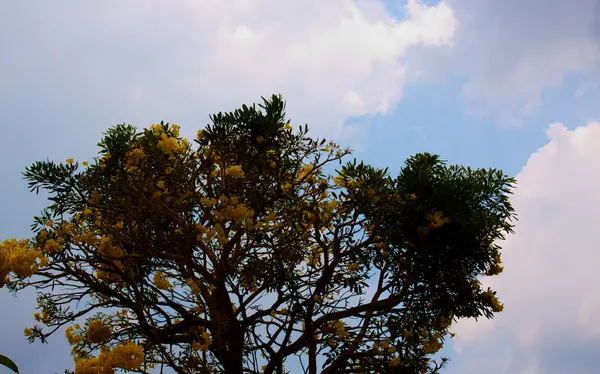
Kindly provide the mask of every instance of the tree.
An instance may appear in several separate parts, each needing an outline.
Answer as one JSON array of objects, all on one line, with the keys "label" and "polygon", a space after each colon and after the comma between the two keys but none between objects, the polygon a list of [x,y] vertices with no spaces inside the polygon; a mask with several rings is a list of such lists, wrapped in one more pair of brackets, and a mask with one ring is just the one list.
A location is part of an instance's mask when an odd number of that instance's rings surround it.
[{"label": "tree", "polygon": [[436,373],[448,359],[430,360],[448,338],[451,322],[463,317],[491,317],[503,308],[492,290],[482,288],[479,278],[501,272],[499,239],[512,231],[514,215],[509,199],[514,180],[498,170],[448,166],[435,155],[421,153],[409,158],[397,176],[355,160],[344,164],[335,173],[331,167],[351,152],[329,141],[309,137],[307,125],[295,131],[285,117],[285,102],[276,94],[259,105],[211,116],[212,124],[199,131],[194,145],[179,135],[179,126],[160,123],[142,131],[124,123],[107,130],[99,144],[101,156],[89,164],[68,159],[64,163],[36,162],[23,173],[33,191],[48,190],[51,203],[33,222],[34,238],[2,242],[0,278],[14,293],[30,286],[38,291],[37,325],[24,331],[31,341],[45,340],[63,326],[75,360],[75,373],[112,373],[116,369],[143,373],[163,365],[179,373],[284,373],[295,361],[308,373]]}]

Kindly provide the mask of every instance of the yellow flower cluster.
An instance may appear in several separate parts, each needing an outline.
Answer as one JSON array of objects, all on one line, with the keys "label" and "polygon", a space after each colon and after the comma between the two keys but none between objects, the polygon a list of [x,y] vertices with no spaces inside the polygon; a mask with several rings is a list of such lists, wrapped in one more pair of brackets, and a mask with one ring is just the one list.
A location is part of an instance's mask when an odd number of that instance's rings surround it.
[{"label": "yellow flower cluster", "polygon": [[115,368],[127,370],[135,370],[139,369],[144,361],[144,353],[141,346],[132,341],[126,341],[115,346],[111,349],[107,347],[103,346],[98,357],[88,357],[90,358],[78,357],[75,358],[75,374],[111,374],[115,373]]},{"label": "yellow flower cluster", "polygon": [[304,181],[305,179],[306,178],[310,176],[313,172],[315,168],[313,164],[308,164],[303,166],[303,167],[298,173],[296,180],[298,182]]},{"label": "yellow flower cluster", "polygon": [[210,331],[206,331],[204,327],[198,327],[190,330],[194,338],[194,342],[192,343],[192,347],[197,350],[207,351],[212,343]]},{"label": "yellow flower cluster", "polygon": [[504,305],[500,302],[493,291],[487,290],[489,291],[484,291],[482,295],[484,302],[488,304],[492,309],[492,310],[496,312],[500,312],[504,310]]},{"label": "yellow flower cluster", "polygon": [[225,174],[233,178],[240,179],[245,177],[245,175],[242,169],[242,165],[232,165],[234,166],[230,166],[225,169]]},{"label": "yellow flower cluster", "polygon": [[102,168],[106,167],[107,164],[111,156],[110,152],[106,152],[100,160],[100,167]]},{"label": "yellow flower cluster", "polygon": [[61,244],[64,240],[62,237],[60,237],[55,240],[56,239],[49,239],[45,241],[44,246],[44,252],[47,253],[57,253],[61,252],[63,248]]},{"label": "yellow flower cluster", "polygon": [[356,263],[350,263],[352,264],[348,264],[347,268],[349,272],[353,272],[359,270],[360,268],[360,264]]},{"label": "yellow flower cluster", "polygon": [[428,218],[430,223],[431,228],[435,229],[439,228],[443,225],[450,222],[450,219],[444,216],[442,211],[438,211],[431,213]]},{"label": "yellow flower cluster", "polygon": [[65,330],[65,335],[70,345],[73,346],[78,344],[84,340],[84,336],[83,336],[76,331],[80,329],[80,324],[76,324],[72,326],[68,326]]},{"label": "yellow flower cluster", "polygon": [[170,131],[172,136],[168,135],[160,124],[152,124],[151,129],[154,134],[159,140],[157,145],[159,149],[168,154],[172,154],[179,151],[185,149],[188,143],[186,139],[180,141],[176,138],[179,136],[179,131],[180,127],[175,124],[170,124]]},{"label": "yellow flower cluster", "polygon": [[238,203],[238,198],[234,196],[231,197],[221,196],[219,200],[221,200],[223,207],[219,211],[215,213],[215,218],[220,219],[230,219],[236,221],[241,221],[254,215],[254,210],[247,207],[242,203]]},{"label": "yellow flower cluster", "polygon": [[[8,281],[8,275],[13,272],[20,277],[29,277],[38,270],[38,266],[43,266],[47,264],[48,260],[38,248],[32,247],[24,239],[18,240],[11,238],[3,241],[0,245],[0,287],[3,287]],[[36,262],[39,258],[40,263]]]},{"label": "yellow flower cluster", "polygon": [[218,202],[218,200],[213,198],[201,197],[200,199],[200,203],[204,205],[204,206],[211,207],[217,204]]},{"label": "yellow flower cluster", "polygon": [[137,170],[138,170],[138,165],[141,159],[143,159],[145,156],[144,150],[138,147],[136,147],[131,149],[126,153],[125,158],[125,166],[127,171],[129,172],[133,172]]},{"label": "yellow flower cluster", "polygon": [[357,183],[355,179],[347,177],[346,175],[340,174],[333,178],[333,180],[334,184],[343,187],[347,188],[354,187]]},{"label": "yellow flower cluster", "polygon": [[336,320],[338,321],[333,321],[328,324],[328,327],[331,332],[335,335],[339,336],[341,338],[346,338],[348,335],[348,331],[346,330],[346,326],[344,322],[340,320]]},{"label": "yellow flower cluster", "polygon": [[159,289],[168,290],[172,289],[173,286],[162,271],[157,271],[154,276],[153,281],[153,282]]},{"label": "yellow flower cluster", "polygon": [[124,250],[114,242],[110,236],[105,236],[100,239],[97,248],[98,248],[98,252],[101,256],[109,258],[109,259],[114,258],[121,258],[124,254]]},{"label": "yellow flower cluster", "polygon": [[443,344],[439,339],[440,339],[440,335],[439,333],[435,333],[433,337],[430,339],[423,341],[422,343],[424,351],[428,354],[432,354],[437,352],[442,348]]},{"label": "yellow flower cluster", "polygon": [[394,346],[390,345],[390,341],[391,340],[387,339],[386,340],[375,342],[373,344],[373,349],[378,352],[382,352],[386,350],[390,353],[395,353],[396,349]]},{"label": "yellow flower cluster", "polygon": [[502,261],[501,258],[501,253],[497,252],[494,259],[493,263],[491,264],[489,269],[484,273],[488,276],[498,275],[499,274],[504,270],[503,266],[501,266]]},{"label": "yellow flower cluster", "polygon": [[161,149],[166,153],[172,153],[179,150],[180,146],[176,138],[171,137],[167,137],[164,133],[162,138],[158,143],[158,147]]},{"label": "yellow flower cluster", "polygon": [[320,266],[321,264],[321,260],[322,248],[320,247],[311,247],[312,250],[307,260],[309,266],[314,268]]},{"label": "yellow flower cluster", "polygon": [[190,278],[186,280],[186,282],[189,286],[190,288],[190,292],[195,295],[201,293],[201,289],[197,282],[194,279]]},{"label": "yellow flower cluster", "polygon": [[343,321],[337,321],[334,326],[334,330],[337,335],[343,338],[347,337],[348,333],[346,330],[346,327]]},{"label": "yellow flower cluster", "polygon": [[106,325],[102,320],[94,320],[88,323],[86,335],[87,335],[87,340],[92,343],[103,343],[107,341],[110,337],[112,332],[110,327]]},{"label": "yellow flower cluster", "polygon": [[47,308],[43,308],[41,313],[39,312],[35,312],[34,314],[34,318],[36,322],[40,322],[46,324],[47,324],[51,321],[51,317],[50,312]]},{"label": "yellow flower cluster", "polygon": [[[96,245],[97,240],[96,235],[91,231],[87,231],[78,235],[74,235],[73,240],[82,244],[95,245]],[[46,249],[49,245],[50,240],[49,239],[46,243]]]}]

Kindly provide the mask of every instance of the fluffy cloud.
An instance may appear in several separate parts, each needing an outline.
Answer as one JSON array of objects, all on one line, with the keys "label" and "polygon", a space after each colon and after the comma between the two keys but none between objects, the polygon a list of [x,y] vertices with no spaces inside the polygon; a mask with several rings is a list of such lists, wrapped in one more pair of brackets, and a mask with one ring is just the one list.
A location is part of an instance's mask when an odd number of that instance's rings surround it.
[{"label": "fluffy cloud", "polygon": [[518,124],[524,118],[534,114],[541,103],[544,89],[561,85],[565,73],[597,70],[600,54],[600,0],[581,0],[574,2],[559,0],[448,0],[448,5],[454,10],[458,25],[454,44],[444,50],[425,50],[410,56],[415,66],[426,74],[451,72],[461,75],[467,80],[464,89],[467,107],[473,114],[480,115],[492,114],[508,125]]},{"label": "fluffy cloud", "polygon": [[505,311],[491,321],[460,320],[455,329],[457,334],[455,345],[458,354],[452,368],[458,373],[529,373],[533,374],[596,373],[600,360],[596,353],[600,345],[600,292],[600,256],[597,232],[600,225],[600,196],[597,189],[600,184],[600,123],[594,122],[571,131],[558,123],[552,124],[547,131],[550,141],[534,153],[517,177],[518,183],[513,200],[519,219],[515,229],[516,233],[503,243],[504,274],[486,280],[505,303]]},{"label": "fluffy cloud", "polygon": [[154,0],[124,4],[113,0],[93,5],[70,1],[59,4],[38,4],[34,7],[15,2],[1,17],[0,31],[18,38],[0,40],[5,57],[0,62],[0,69],[11,72],[2,81],[6,98],[16,100],[33,99],[53,107],[70,107],[72,111],[83,110],[91,117],[96,113],[108,119],[135,121],[140,125],[163,119],[182,123],[204,121],[207,113],[235,108],[244,103],[255,102],[262,94],[283,93],[290,103],[290,116],[313,125],[327,135],[338,135],[347,117],[384,112],[400,99],[405,72],[403,61],[407,48],[418,45],[440,46],[451,42],[455,28],[453,12],[445,3],[426,7],[415,0],[408,1],[405,20],[394,18],[379,1],[356,0],[304,1],[249,0],[168,1]]}]

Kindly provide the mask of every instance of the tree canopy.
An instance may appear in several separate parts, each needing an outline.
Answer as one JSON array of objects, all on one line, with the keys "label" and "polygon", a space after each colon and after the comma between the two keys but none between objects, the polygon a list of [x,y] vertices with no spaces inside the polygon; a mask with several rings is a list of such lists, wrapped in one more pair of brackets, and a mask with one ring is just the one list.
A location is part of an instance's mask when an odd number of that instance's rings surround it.
[{"label": "tree canopy", "polygon": [[160,123],[140,131],[124,123],[108,129],[99,143],[100,155],[91,162],[35,162],[23,173],[32,191],[47,190],[51,204],[34,218],[32,239],[6,239],[0,246],[0,283],[15,292],[32,287],[38,292],[37,324],[24,330],[30,341],[45,341],[62,327],[72,348],[75,374],[110,373],[120,370],[147,374],[164,366],[177,373],[357,373],[439,373],[448,359],[432,359],[450,335],[449,326],[460,317],[491,317],[504,308],[492,290],[481,287],[481,278],[502,272],[499,241],[512,231],[514,214],[509,198],[515,180],[498,170],[448,165],[437,156],[425,153],[408,158],[395,178],[389,172],[355,160],[341,162],[351,152],[334,143],[309,136],[307,126],[295,128],[287,121],[282,96],[274,95],[261,104],[211,116],[212,123],[199,131],[193,143],[182,137],[176,124]]}]

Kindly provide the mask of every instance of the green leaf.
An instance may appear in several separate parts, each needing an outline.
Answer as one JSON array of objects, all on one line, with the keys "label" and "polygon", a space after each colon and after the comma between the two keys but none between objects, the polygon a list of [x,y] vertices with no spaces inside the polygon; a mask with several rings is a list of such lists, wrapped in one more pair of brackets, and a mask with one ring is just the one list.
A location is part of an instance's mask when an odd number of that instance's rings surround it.
[{"label": "green leaf", "polygon": [[10,369],[16,373],[18,374],[19,372],[17,365],[10,359],[7,357],[1,354],[0,355],[0,365],[2,365]]}]

